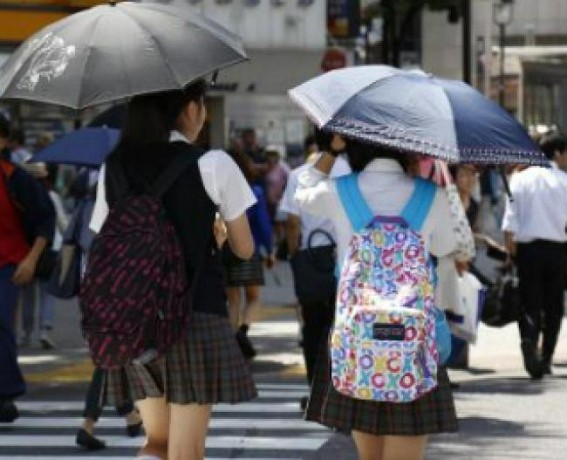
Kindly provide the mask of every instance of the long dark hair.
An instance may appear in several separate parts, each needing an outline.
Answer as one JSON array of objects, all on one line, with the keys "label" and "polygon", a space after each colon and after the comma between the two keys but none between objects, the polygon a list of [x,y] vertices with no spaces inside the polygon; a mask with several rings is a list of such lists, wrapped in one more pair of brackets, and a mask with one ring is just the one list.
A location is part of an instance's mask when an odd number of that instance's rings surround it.
[{"label": "long dark hair", "polygon": [[349,164],[353,172],[362,172],[370,162],[375,159],[391,159],[397,161],[407,173],[409,166],[409,158],[400,151],[394,149],[361,142],[355,139],[345,138],[347,156]]},{"label": "long dark hair", "polygon": [[253,169],[252,161],[248,155],[244,153],[241,146],[237,143],[233,143],[233,145],[228,149],[227,153],[230,155],[237,165],[250,185],[254,182],[255,176]]},{"label": "long dark hair", "polygon": [[192,101],[200,104],[203,100],[206,92],[207,84],[203,79],[195,81],[182,90],[171,91],[141,95],[132,98],[127,107],[125,123],[122,129],[120,140],[115,151],[122,156],[128,156],[138,150],[151,146],[168,143],[171,130],[175,129],[177,118],[185,106]]}]

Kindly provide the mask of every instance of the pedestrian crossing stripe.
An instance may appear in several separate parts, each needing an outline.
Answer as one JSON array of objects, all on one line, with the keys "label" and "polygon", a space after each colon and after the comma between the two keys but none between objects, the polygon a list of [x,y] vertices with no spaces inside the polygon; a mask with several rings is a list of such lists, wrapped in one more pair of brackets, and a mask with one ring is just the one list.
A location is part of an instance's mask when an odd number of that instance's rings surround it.
[{"label": "pedestrian crossing stripe", "polygon": [[[328,439],[324,433],[319,433],[319,436],[307,437],[271,437],[249,436],[225,436],[211,435],[207,437],[206,448],[211,449],[267,449],[272,450],[276,447],[279,451],[286,450],[316,450]],[[75,445],[75,435],[37,435],[23,434],[21,435],[4,435],[0,437],[0,447],[30,447],[31,444],[44,447],[67,447]],[[112,435],[102,436],[108,447],[124,447],[139,448],[143,442],[140,438],[129,438],[125,436]]]},{"label": "pedestrian crossing stripe", "polygon": [[[299,409],[299,401],[276,403],[269,402],[259,403],[217,404],[213,406],[213,413],[263,413],[298,413]],[[84,410],[84,401],[25,401],[23,402],[18,402],[17,406],[20,412],[57,412],[80,411]],[[107,411],[112,409],[106,408]]]},{"label": "pedestrian crossing stripe", "polygon": [[[41,460],[59,460],[63,459],[68,458],[75,460],[91,460],[98,457],[88,456],[81,456],[73,455],[72,457],[60,456],[62,455],[54,456],[44,456],[38,457],[37,455],[31,456],[20,456],[16,455],[6,456],[0,456],[0,460],[38,460],[38,458]],[[105,460],[120,460],[131,459],[131,457],[121,456],[106,456],[102,457]],[[252,458],[238,457],[238,460],[276,460],[272,458],[253,457]],[[205,460],[234,460],[232,457],[232,459],[216,457],[205,457]],[[301,458],[290,458],[278,457],[277,460],[301,460]]]},{"label": "pedestrian crossing stripe", "polygon": [[[244,419],[236,418],[211,418],[210,429],[248,429],[274,431],[319,431],[326,430],[319,425],[314,423],[298,421],[297,419],[282,419],[248,418]],[[83,418],[79,417],[37,417],[21,417],[8,426],[15,428],[40,429],[54,430],[64,428],[78,428],[83,422]],[[96,425],[97,428],[124,428],[125,424],[124,419],[119,417],[101,418]],[[0,446],[3,441],[2,431],[0,431]]]},{"label": "pedestrian crossing stripe", "polygon": [[[214,405],[209,434],[206,441],[207,460],[222,460],[237,452],[242,460],[248,455],[250,460],[269,460],[275,458],[279,460],[298,460],[308,452],[317,451],[333,433],[320,425],[302,420],[298,400],[309,393],[305,385],[261,384],[259,388],[259,399],[235,405],[227,404]],[[80,414],[84,408],[84,401],[18,401],[17,405],[21,416],[14,423],[0,426],[0,460],[50,460],[70,458],[81,460],[94,458],[82,453],[75,445],[74,431],[79,428],[83,420]],[[103,416],[97,424],[97,429],[101,429],[101,437],[107,444],[107,449],[100,451],[98,458],[109,460],[125,460],[131,458],[136,450],[143,442],[143,438],[129,438],[118,433],[124,431],[124,418],[114,415],[114,409],[107,407]],[[279,455],[270,457],[275,448]]]}]

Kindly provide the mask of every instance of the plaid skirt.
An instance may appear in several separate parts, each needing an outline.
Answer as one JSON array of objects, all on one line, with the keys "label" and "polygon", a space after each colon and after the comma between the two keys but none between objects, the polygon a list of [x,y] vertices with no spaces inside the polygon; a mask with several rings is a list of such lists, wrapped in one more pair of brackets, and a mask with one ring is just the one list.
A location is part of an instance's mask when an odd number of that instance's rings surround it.
[{"label": "plaid skirt", "polygon": [[311,394],[305,416],[306,420],[317,422],[328,427],[335,428],[343,432],[354,430],[377,435],[415,436],[458,431],[458,423],[451,389],[447,373],[444,367],[440,367],[438,373],[438,387],[417,400],[410,403],[390,403],[358,400],[341,394],[334,389],[330,376],[330,364],[327,346],[321,346],[316,368]]},{"label": "plaid skirt", "polygon": [[256,255],[249,260],[236,261],[225,265],[225,275],[226,285],[229,287],[252,286],[263,286],[265,282],[262,261],[259,256]]},{"label": "plaid skirt", "polygon": [[250,369],[239,348],[227,317],[199,312],[194,312],[186,337],[168,350],[165,355],[146,365],[131,365],[119,370],[106,371],[103,389],[103,402],[120,405],[129,400],[140,400],[149,397],[164,397],[168,403],[191,404],[239,403],[255,398],[257,394]]}]

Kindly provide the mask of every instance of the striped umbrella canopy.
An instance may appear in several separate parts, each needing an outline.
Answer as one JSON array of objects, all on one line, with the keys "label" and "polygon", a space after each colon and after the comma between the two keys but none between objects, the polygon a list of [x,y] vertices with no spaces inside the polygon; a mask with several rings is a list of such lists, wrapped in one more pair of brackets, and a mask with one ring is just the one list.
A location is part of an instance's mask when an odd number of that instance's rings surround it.
[{"label": "striped umbrella canopy", "polygon": [[424,154],[451,162],[486,164],[518,164],[547,165],[548,161],[522,125],[503,108],[463,82],[438,78],[420,71],[406,71],[382,65],[353,67],[332,71],[312,79],[290,90],[289,94],[292,100],[299,105],[319,128],[363,141],[412,153]]}]

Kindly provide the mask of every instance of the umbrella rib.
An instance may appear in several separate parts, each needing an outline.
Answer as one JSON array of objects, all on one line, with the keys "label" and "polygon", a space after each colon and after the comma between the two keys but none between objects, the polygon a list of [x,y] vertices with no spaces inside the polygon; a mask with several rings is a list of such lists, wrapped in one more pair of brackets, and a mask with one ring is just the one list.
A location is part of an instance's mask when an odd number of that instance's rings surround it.
[{"label": "umbrella rib", "polygon": [[131,22],[143,32],[145,32],[160,52],[159,55],[168,70],[174,81],[178,84],[182,84],[185,82],[179,82],[175,74],[173,69],[170,65],[165,58],[162,47],[160,46],[158,41],[150,31],[131,16],[129,16],[123,13]]},{"label": "umbrella rib", "polygon": [[[93,49],[92,42],[95,32],[104,14],[100,14],[93,22],[91,33],[91,40],[86,50],[85,67],[84,71],[84,75],[88,76],[89,58]],[[85,85],[80,85],[78,95],[77,101],[79,105],[82,98]]]},{"label": "umbrella rib", "polygon": [[[369,88],[376,84],[380,84],[386,80],[398,75],[397,73],[393,73],[392,75],[389,75],[383,78],[378,81],[375,80],[366,85],[359,89],[356,93],[352,95],[344,101],[342,105],[339,107],[337,111],[344,107],[353,99],[359,94]],[[326,120],[325,125],[330,121],[332,120]]]}]

